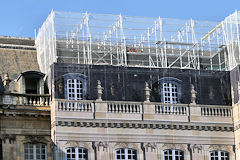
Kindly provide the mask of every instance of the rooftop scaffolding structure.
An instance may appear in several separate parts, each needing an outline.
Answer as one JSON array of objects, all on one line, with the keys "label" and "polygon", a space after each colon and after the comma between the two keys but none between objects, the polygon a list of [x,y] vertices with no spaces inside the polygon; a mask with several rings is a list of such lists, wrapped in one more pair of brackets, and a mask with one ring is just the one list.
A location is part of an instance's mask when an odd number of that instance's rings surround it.
[{"label": "rooftop scaffolding structure", "polygon": [[240,35],[239,30],[240,32],[240,25],[239,27],[240,21],[240,13],[239,11],[235,11],[234,13],[227,17],[225,19],[221,24],[222,34],[225,41],[225,46],[227,50],[228,54],[229,64],[229,68],[230,70],[234,68],[238,65],[240,64]]},{"label": "rooftop scaffolding structure", "polygon": [[209,32],[219,24],[219,22],[215,22],[188,20],[169,19],[159,17],[155,18],[126,16],[120,15],[97,14],[87,13],[76,13],[52,11],[38,32],[36,39],[36,43],[39,65],[42,72],[47,73],[52,63],[57,62],[99,65],[110,65],[136,67],[167,68],[196,69],[223,70],[228,70],[228,65],[227,60],[228,56],[225,47],[218,46],[225,46],[225,38],[216,36],[214,42],[209,35],[214,33],[219,29]]}]

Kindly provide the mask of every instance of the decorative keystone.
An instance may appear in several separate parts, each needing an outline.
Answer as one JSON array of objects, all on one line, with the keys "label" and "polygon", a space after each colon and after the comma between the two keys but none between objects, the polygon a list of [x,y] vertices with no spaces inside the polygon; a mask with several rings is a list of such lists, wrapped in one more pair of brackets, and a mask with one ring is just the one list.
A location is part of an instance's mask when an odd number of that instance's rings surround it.
[{"label": "decorative keystone", "polygon": [[147,82],[145,82],[145,102],[150,102],[150,94],[151,88],[150,90],[149,86]]},{"label": "decorative keystone", "polygon": [[195,90],[194,85],[191,84],[191,104],[196,104],[196,96],[197,92]]},{"label": "decorative keystone", "polygon": [[103,89],[104,89],[101,85],[101,81],[99,80],[97,80],[97,93],[98,97],[97,100],[102,101],[102,99]]}]

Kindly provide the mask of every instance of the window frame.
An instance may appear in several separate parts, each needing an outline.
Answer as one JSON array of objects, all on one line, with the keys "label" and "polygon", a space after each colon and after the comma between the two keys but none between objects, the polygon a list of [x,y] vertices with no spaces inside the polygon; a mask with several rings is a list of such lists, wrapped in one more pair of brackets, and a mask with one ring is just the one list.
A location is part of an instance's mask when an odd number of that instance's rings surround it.
[{"label": "window frame", "polygon": [[[169,156],[170,157],[172,157],[172,160],[176,160],[176,156],[177,157],[183,158],[179,160],[184,160],[184,151],[179,149],[166,149],[164,150],[163,151],[163,160],[169,160]],[[176,152],[177,150],[179,154],[176,155],[175,151]],[[166,157],[167,155],[168,159],[165,159],[165,155]],[[166,152],[168,152],[168,153],[166,156],[165,153]],[[171,150],[171,154],[169,154],[169,150],[170,152]],[[181,154],[182,152],[182,156]]]},{"label": "window frame", "polygon": [[[168,103],[173,104],[180,103],[181,95],[182,97],[181,93],[181,89],[182,81],[176,78],[170,77],[163,77],[165,78],[161,78],[157,81],[159,82],[159,86],[161,94],[161,102],[164,103]],[[165,91],[164,89],[168,87],[164,86],[165,85],[169,84],[169,91]],[[166,94],[168,93],[170,94],[166,97],[169,97],[169,100],[166,100],[165,94]],[[174,97],[173,98],[173,93],[176,96]],[[172,90],[175,89],[175,91]]]},{"label": "window frame", "polygon": [[[115,160],[132,160],[137,160],[137,150],[132,148],[118,148],[116,149],[115,150]],[[121,156],[120,159],[117,158],[117,157],[119,154],[118,155],[117,151],[119,151],[120,149],[120,156],[122,155],[125,155],[123,156],[126,158],[122,159]],[[124,151],[124,154],[121,153],[121,149],[122,150]],[[128,156],[130,155],[132,158],[129,159]],[[128,151],[132,151],[131,152],[129,155]],[[132,156],[136,155],[135,156],[135,159],[133,159],[134,157]],[[135,154],[132,152],[136,151],[135,152]]]},{"label": "window frame", "polygon": [[[222,160],[220,159],[224,158],[224,160],[230,160],[230,156],[229,152],[222,150],[213,150],[209,152],[209,160],[211,160],[211,158],[214,158],[212,159],[215,160],[217,158],[217,160]],[[211,153],[215,153],[213,152],[217,153],[217,156],[215,155],[213,155],[213,157],[211,155]],[[225,153],[224,154],[222,157],[221,153]],[[226,155],[225,154],[227,154],[227,158]]]},{"label": "window frame", "polygon": [[[83,81],[78,79],[67,79],[67,99],[70,100],[82,100],[84,96],[83,93]],[[69,91],[71,90],[74,92]]]},{"label": "window frame", "polygon": [[[24,143],[24,156],[24,160],[44,160],[42,159],[41,158],[42,154],[41,150],[42,152],[42,145],[44,145],[45,149],[44,148],[45,152],[45,160],[47,160],[47,144],[43,143]],[[28,157],[31,152],[25,152],[26,150],[30,151],[28,150],[31,149],[30,147],[29,149],[29,145],[32,145],[32,150],[33,150],[32,155],[33,153],[33,159],[30,159],[26,158],[28,159],[25,158],[27,153],[28,156],[26,157]],[[40,150],[40,159],[37,159],[37,153],[38,155],[37,150],[37,145],[41,145]],[[28,148],[25,148],[26,147],[25,145],[28,145]]]},{"label": "window frame", "polygon": [[[71,149],[71,151],[70,155],[72,155],[72,149],[75,149],[75,154],[74,152],[75,157],[74,160],[88,160],[88,149],[83,147],[68,147],[66,148],[65,149],[65,160],[68,160],[67,156],[68,156],[67,150],[70,149]],[[81,158],[79,158],[79,154],[84,155],[85,154],[83,154],[85,149],[86,153],[86,158],[85,159]],[[79,149],[82,149],[82,151],[83,152],[79,153]],[[68,159],[71,160],[72,160],[72,158]]]},{"label": "window frame", "polygon": [[[68,73],[63,75],[64,83],[64,91],[65,99],[72,100],[82,100],[86,99],[86,91],[87,89],[86,84],[86,80],[87,76],[84,75],[79,73]],[[73,81],[73,87],[70,87],[69,89],[69,82],[72,81]],[[73,96],[73,98],[68,95],[72,94]],[[71,90],[74,92],[70,92],[69,94],[69,90]],[[77,81],[81,82],[79,84]],[[76,91],[78,90],[82,92],[80,92]],[[82,87],[80,87],[80,84],[81,84]],[[79,87],[76,86],[79,85]],[[79,96],[79,97],[77,96],[78,94]],[[82,94],[82,98],[81,96]]]}]

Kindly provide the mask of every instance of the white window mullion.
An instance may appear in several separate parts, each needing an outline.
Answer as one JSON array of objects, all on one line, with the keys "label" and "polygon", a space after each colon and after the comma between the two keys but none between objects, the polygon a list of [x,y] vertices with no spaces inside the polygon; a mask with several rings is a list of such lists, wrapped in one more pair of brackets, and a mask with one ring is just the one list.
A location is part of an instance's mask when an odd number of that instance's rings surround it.
[{"label": "white window mullion", "polygon": [[76,147],[75,150],[75,156],[76,160],[78,160],[78,156],[79,158],[78,153],[78,147]]},{"label": "white window mullion", "polygon": [[[172,83],[169,83],[169,87],[170,99],[170,103],[173,104],[172,90]],[[171,106],[171,108],[172,108],[172,107]]]},{"label": "white window mullion", "polygon": [[77,86],[76,83],[77,85],[76,81],[78,80],[74,79],[74,100],[77,100]]},{"label": "white window mullion", "polygon": [[33,159],[36,160],[36,144],[33,144]]},{"label": "white window mullion", "polygon": [[127,149],[124,149],[125,156],[125,160],[129,160],[128,159]]},{"label": "white window mullion", "polygon": [[67,82],[67,95],[69,100],[81,100],[83,99],[84,91],[84,81],[79,79],[68,79]]}]

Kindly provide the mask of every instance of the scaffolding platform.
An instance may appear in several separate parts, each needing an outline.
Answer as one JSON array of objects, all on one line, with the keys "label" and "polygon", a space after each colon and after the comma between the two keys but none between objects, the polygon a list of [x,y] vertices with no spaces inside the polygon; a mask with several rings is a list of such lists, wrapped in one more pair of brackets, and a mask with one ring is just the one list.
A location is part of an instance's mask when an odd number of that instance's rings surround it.
[{"label": "scaffolding platform", "polygon": [[[109,65],[135,67],[170,68],[216,70],[230,70],[235,64],[231,62],[239,62],[231,55],[234,51],[235,55],[239,49],[238,22],[236,28],[231,32],[229,26],[236,25],[234,19],[239,20],[237,16],[240,12],[236,12],[228,17],[222,22],[216,22],[189,20],[170,19],[159,17],[154,18],[144,17],[135,17],[119,15],[115,15],[84,13],[77,13],[52,11],[38,32],[36,39],[36,44],[38,55],[38,59],[41,71],[47,74],[51,64],[55,62],[84,64],[101,65]],[[229,38],[236,33],[236,42]],[[227,46],[231,46],[230,50]]]}]

